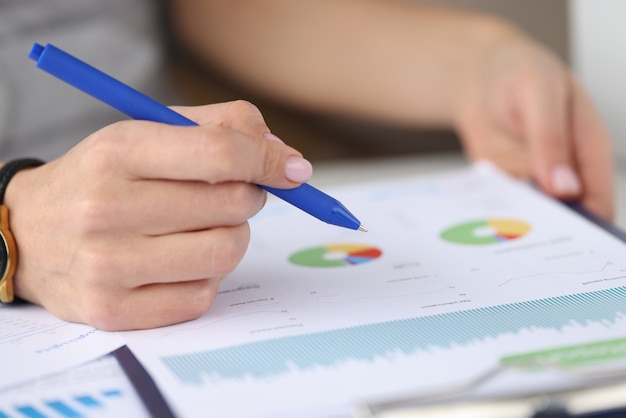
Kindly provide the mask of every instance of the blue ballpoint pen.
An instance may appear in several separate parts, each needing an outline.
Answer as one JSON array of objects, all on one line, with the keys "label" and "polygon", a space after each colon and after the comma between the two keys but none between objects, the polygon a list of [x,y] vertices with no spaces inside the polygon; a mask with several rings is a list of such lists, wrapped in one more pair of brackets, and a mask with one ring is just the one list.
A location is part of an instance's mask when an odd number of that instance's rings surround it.
[{"label": "blue ballpoint pen", "polygon": [[[172,125],[189,126],[198,126],[195,122],[174,111],[151,98],[56,47],[50,44],[45,46],[35,43],[28,57],[36,62],[36,66],[125,114],[134,119],[158,122]],[[339,201],[306,183],[292,189],[279,189],[261,185],[260,187],[317,218],[327,223],[356,230],[367,231],[356,217],[349,212]]]}]

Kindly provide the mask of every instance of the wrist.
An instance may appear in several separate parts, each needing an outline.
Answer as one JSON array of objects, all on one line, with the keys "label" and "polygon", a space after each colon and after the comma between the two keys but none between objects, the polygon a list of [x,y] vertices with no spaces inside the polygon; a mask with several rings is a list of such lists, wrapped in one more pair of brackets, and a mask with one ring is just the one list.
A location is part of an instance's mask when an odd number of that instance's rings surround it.
[{"label": "wrist", "polygon": [[34,159],[21,159],[8,162],[0,167],[0,302],[5,303],[11,303],[14,299],[13,279],[18,266],[18,252],[17,241],[13,232],[10,211],[11,203],[6,199],[9,186],[19,172],[25,169],[41,165],[44,162]]}]

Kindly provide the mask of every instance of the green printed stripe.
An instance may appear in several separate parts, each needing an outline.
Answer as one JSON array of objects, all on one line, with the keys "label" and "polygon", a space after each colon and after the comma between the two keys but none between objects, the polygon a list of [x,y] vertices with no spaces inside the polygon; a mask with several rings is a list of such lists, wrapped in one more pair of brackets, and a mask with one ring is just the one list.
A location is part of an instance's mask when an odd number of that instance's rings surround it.
[{"label": "green printed stripe", "polygon": [[562,347],[508,356],[504,357],[500,360],[501,364],[509,366],[535,367],[550,366],[577,366],[621,359],[626,359],[626,338],[616,339]]}]

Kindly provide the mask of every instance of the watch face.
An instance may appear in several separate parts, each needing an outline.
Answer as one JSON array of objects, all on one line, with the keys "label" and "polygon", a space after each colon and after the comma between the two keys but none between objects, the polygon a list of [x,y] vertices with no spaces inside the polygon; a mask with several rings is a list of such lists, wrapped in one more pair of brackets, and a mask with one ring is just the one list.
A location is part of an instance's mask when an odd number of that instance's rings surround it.
[{"label": "watch face", "polygon": [[8,263],[8,245],[5,238],[4,234],[0,231],[0,278],[4,278],[7,269]]}]

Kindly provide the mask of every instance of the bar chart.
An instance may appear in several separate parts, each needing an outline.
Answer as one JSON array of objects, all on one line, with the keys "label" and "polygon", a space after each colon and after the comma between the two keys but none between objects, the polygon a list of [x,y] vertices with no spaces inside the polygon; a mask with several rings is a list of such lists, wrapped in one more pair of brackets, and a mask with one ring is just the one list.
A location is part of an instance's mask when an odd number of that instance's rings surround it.
[{"label": "bar chart", "polygon": [[51,375],[5,391],[0,396],[0,418],[93,418],[117,416],[131,416],[140,418],[149,416],[134,389],[113,357],[107,356],[74,369]]}]

